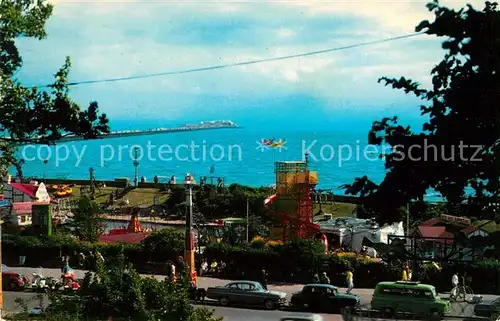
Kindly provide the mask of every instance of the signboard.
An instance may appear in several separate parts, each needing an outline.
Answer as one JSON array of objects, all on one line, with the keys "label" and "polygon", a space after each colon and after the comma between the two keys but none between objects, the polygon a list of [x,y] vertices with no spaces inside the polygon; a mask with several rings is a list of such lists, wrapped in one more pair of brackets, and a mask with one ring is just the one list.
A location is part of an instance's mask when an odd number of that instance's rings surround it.
[{"label": "signboard", "polygon": [[471,225],[471,221],[469,218],[452,216],[453,215],[441,214],[440,218],[443,220],[451,222],[454,222],[466,225]]},{"label": "signboard", "polygon": [[0,207],[8,206],[10,205],[9,201],[5,200],[0,200]]}]

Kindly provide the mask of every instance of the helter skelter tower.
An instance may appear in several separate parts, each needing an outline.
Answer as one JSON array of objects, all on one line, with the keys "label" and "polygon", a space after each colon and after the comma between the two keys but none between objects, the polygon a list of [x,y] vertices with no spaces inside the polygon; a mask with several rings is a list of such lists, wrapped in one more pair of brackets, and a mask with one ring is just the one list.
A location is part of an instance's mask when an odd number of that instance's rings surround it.
[{"label": "helter skelter tower", "polygon": [[310,172],[308,165],[308,154],[305,154],[304,161],[275,162],[276,184],[276,200],[274,204],[275,211],[282,217],[283,240],[285,241],[294,238],[312,238],[317,231],[312,221],[312,212],[313,206],[311,196],[311,192],[317,184],[318,180],[317,172]]}]

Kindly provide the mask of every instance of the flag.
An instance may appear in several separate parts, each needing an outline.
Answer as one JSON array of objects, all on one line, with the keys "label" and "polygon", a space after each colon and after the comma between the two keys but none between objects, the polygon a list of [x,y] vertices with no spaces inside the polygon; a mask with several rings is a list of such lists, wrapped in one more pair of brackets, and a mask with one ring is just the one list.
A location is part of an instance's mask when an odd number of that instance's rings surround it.
[{"label": "flag", "polygon": [[210,169],[210,174],[214,174],[215,170],[215,165],[212,165]]}]

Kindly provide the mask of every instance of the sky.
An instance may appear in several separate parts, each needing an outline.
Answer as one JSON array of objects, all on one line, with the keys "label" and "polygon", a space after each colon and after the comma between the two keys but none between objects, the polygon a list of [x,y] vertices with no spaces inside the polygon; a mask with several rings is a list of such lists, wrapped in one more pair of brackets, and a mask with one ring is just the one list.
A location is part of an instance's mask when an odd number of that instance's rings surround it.
[{"label": "sky", "polygon": [[[172,71],[269,58],[344,46],[414,33],[415,27],[420,21],[434,18],[425,7],[426,1],[386,1],[368,0],[360,1],[266,0],[244,1],[132,1],[76,1],[54,0],[55,9],[47,25],[48,37],[42,41],[20,38],[18,42],[25,64],[17,75],[26,85],[41,85],[50,83],[55,72],[64,62],[65,56],[70,56],[72,63],[70,81],[96,80]],[[173,122],[230,119],[248,126],[254,123],[315,121],[335,120],[344,122],[348,119],[398,115],[409,119],[417,116],[419,103],[413,98],[377,83],[380,76],[396,77],[405,76],[428,86],[430,82],[429,72],[443,55],[439,39],[425,36],[312,56],[218,70],[109,83],[90,84],[72,87],[71,97],[84,107],[91,101],[98,101],[101,111],[107,113],[113,121],[148,121]],[[469,3],[481,10],[485,1],[440,1],[444,5],[459,8]]]}]

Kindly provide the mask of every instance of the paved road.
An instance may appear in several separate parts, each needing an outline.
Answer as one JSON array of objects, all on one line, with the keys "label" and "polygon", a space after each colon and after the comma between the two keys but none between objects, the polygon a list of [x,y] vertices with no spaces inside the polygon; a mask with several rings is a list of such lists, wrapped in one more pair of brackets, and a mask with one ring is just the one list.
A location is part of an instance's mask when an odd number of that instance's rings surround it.
[{"label": "paved road", "polygon": [[[255,309],[227,308],[220,307],[215,304],[208,304],[204,306],[215,311],[216,315],[230,321],[251,321],[255,320],[264,321],[278,320],[282,317],[290,315],[309,315],[309,313],[285,311],[281,310],[275,311],[270,311]],[[41,303],[36,294],[23,292],[4,292],[4,309],[8,312],[15,312],[19,311],[19,306],[13,301],[18,297],[26,301],[30,308],[38,307]],[[452,315],[456,315],[471,316],[473,311],[473,305],[465,303],[454,303],[452,306]],[[276,290],[286,292],[289,298],[295,292],[299,291],[303,285],[294,284],[292,285],[269,285],[270,290]],[[224,280],[201,277],[198,282],[198,285],[203,288],[226,284],[229,280]],[[360,295],[362,305],[368,306],[374,289],[355,289],[353,293]],[[43,269],[42,274],[48,277],[52,277],[56,278],[60,276],[60,270],[56,269]],[[25,274],[30,276],[36,269],[32,268],[10,268],[9,270],[16,272]],[[327,315],[323,315],[325,321],[335,321],[342,320],[341,315]],[[84,277],[85,271],[75,270],[76,276],[79,278]],[[490,300],[497,297],[484,294],[484,300]],[[159,279],[164,279],[164,276],[153,276]],[[441,297],[448,297],[445,293]],[[341,292],[345,289],[339,289]]]}]

